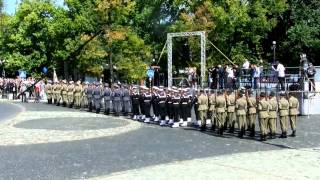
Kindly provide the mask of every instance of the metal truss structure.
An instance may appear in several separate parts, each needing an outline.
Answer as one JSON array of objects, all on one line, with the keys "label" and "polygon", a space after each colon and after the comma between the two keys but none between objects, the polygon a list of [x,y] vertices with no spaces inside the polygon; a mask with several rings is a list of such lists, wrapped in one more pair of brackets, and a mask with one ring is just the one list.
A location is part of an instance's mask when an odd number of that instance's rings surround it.
[{"label": "metal truss structure", "polygon": [[206,72],[206,42],[205,31],[197,31],[195,32],[189,32],[171,33],[167,34],[167,42],[168,60],[168,87],[172,87],[173,81],[172,72],[172,68],[173,52],[172,54],[173,41],[172,41],[174,37],[181,37],[200,36],[201,38],[201,86],[203,86],[205,82]]}]

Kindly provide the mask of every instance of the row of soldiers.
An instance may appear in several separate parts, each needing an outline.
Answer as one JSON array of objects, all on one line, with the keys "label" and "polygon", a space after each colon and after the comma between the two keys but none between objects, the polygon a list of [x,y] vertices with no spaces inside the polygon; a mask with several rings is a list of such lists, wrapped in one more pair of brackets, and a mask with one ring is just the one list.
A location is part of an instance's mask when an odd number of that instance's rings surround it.
[{"label": "row of soldiers", "polygon": [[[48,104],[55,104],[58,106],[63,105],[61,106],[73,108],[72,107],[77,109],[82,108],[87,108],[91,113],[94,109],[96,113],[100,113],[103,106],[105,115],[109,115],[111,111],[115,111],[115,115],[119,116],[123,110],[127,115],[131,110],[131,101],[129,89],[125,86],[119,87],[118,85],[114,85],[112,90],[106,82],[103,87],[102,83],[97,82],[95,83],[90,83],[86,82],[82,83],[79,81],[75,83],[71,80],[68,84],[66,80],[61,80],[63,81],[53,83],[49,81],[45,88],[45,91],[47,95]],[[102,103],[104,104],[102,107]]]},{"label": "row of soldiers", "polygon": [[287,138],[288,126],[290,120],[292,131],[291,137],[296,135],[296,127],[297,117],[299,113],[299,100],[291,93],[287,96],[286,92],[280,93],[280,99],[278,99],[275,93],[271,92],[269,95],[262,91],[259,96],[254,96],[252,91],[240,91],[240,93],[235,93],[230,91],[226,94],[220,91],[217,95],[213,94],[206,95],[203,91],[198,98],[200,117],[202,123],[201,130],[205,130],[206,126],[205,122],[207,113],[210,112],[210,118],[212,121],[213,127],[218,126],[218,133],[222,135],[225,129],[229,128],[229,133],[234,131],[235,124],[237,124],[239,129],[239,137],[243,137],[247,129],[251,134],[248,136],[255,137],[255,132],[256,120],[258,119],[261,135],[261,140],[266,141],[268,133],[272,139],[276,137],[277,118],[280,120],[281,134],[280,138]]},{"label": "row of soldiers", "polygon": [[[95,84],[86,83],[62,81],[58,83],[49,82],[46,88],[47,98],[49,104],[53,103],[60,105],[78,108],[87,108],[91,112],[94,108],[97,114],[103,107],[105,115],[109,115],[112,110],[117,117],[122,112],[126,115],[132,115],[133,120],[138,120],[147,123],[158,123],[162,126],[179,127],[185,127],[191,124],[199,126],[202,131],[207,130],[207,120],[211,121],[211,130],[218,129],[217,133],[221,135],[228,129],[230,133],[234,133],[236,125],[239,130],[239,137],[243,137],[248,130],[249,136],[254,137],[256,124],[258,119],[261,133],[261,140],[266,140],[269,133],[271,139],[276,137],[277,119],[280,119],[280,124],[282,133],[280,137],[287,138],[288,124],[290,119],[293,137],[296,133],[296,124],[299,106],[299,102],[291,93],[288,98],[285,93],[280,93],[280,100],[272,91],[269,95],[263,92],[255,96],[252,91],[243,90],[238,93],[234,91],[219,91],[201,90],[197,92],[193,89],[188,88],[182,89],[175,88],[153,87],[152,89],[142,86],[122,86],[114,85],[110,89],[109,84],[93,83]],[[192,113],[195,117],[192,121]]]}]

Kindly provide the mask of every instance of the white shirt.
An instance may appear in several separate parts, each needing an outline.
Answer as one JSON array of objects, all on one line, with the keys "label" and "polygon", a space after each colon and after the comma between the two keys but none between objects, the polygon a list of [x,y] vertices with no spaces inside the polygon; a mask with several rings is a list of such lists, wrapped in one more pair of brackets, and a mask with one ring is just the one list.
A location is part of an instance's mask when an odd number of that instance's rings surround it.
[{"label": "white shirt", "polygon": [[228,76],[226,77],[230,78],[234,78],[234,73],[232,69],[233,68],[227,68],[226,71],[228,74]]},{"label": "white shirt", "polygon": [[278,72],[278,77],[285,77],[285,67],[281,64],[279,63],[277,67],[277,69],[274,69],[274,66],[273,68],[274,70]]},{"label": "white shirt", "polygon": [[256,78],[260,77],[261,72],[259,67],[255,67],[254,76]]},{"label": "white shirt", "polygon": [[243,69],[249,69],[250,65],[249,61],[245,61],[243,65]]}]

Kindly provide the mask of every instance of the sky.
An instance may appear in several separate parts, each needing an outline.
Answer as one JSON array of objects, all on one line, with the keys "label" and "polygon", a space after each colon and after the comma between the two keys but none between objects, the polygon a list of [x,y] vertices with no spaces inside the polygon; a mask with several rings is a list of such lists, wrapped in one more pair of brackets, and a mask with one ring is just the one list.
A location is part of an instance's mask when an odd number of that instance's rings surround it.
[{"label": "sky", "polygon": [[[17,6],[20,1],[21,0],[4,0],[4,11],[10,15],[13,15],[15,12],[15,10]],[[64,0],[55,0],[56,4],[61,5],[63,5]]]}]

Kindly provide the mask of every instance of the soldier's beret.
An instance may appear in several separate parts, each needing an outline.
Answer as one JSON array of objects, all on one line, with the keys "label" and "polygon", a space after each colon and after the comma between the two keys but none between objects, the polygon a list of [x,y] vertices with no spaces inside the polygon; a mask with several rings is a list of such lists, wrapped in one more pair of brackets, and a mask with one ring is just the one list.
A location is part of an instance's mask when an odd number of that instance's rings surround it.
[{"label": "soldier's beret", "polygon": [[261,97],[265,97],[266,96],[265,92],[261,92],[260,95]]}]

